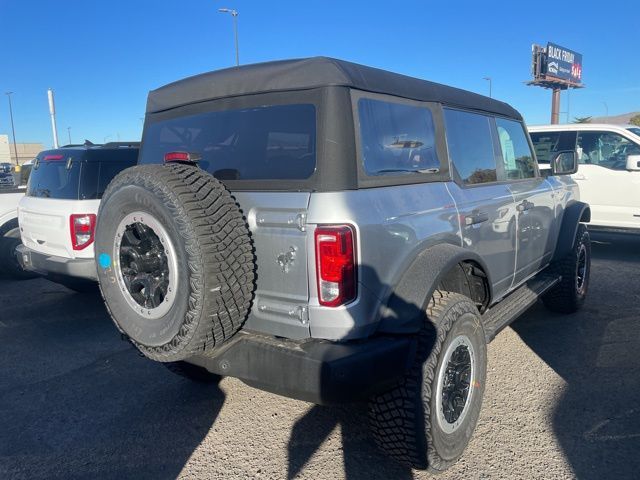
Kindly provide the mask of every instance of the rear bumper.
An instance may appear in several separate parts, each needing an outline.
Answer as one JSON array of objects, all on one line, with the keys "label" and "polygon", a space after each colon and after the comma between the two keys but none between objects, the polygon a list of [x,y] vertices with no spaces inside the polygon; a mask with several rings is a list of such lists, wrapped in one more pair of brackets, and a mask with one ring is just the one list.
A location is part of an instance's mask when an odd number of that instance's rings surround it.
[{"label": "rear bumper", "polygon": [[58,275],[97,281],[97,273],[94,259],[73,259],[56,256],[52,256],[36,252],[23,245],[16,247],[16,254],[18,261],[23,269],[45,275]]},{"label": "rear bumper", "polygon": [[397,337],[389,336],[372,338],[356,342],[338,343],[321,340],[292,341],[245,331],[241,331],[215,357],[201,356],[190,358],[189,362],[201,366],[214,373],[238,378],[253,387],[288,397],[323,405],[362,401],[389,388],[403,376],[409,367],[415,353],[416,347],[414,338],[409,336]]}]

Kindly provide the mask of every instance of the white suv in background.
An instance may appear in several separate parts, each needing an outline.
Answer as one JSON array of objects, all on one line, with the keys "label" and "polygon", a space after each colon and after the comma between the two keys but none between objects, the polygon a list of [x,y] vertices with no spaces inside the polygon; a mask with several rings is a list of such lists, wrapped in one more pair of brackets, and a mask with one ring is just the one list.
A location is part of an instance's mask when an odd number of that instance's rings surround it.
[{"label": "white suv in background", "polygon": [[43,275],[50,280],[64,285],[73,290],[81,292],[95,289],[96,272],[93,245],[98,209],[103,192],[113,177],[122,170],[137,163],[138,143],[124,142],[115,142],[102,145],[94,145],[89,142],[85,145],[64,147],[41,152],[35,160],[25,195],[18,204],[18,216],[22,245],[16,249],[16,255],[23,268]]},{"label": "white suv in background", "polygon": [[530,126],[529,130],[539,163],[548,163],[556,151],[576,150],[579,158],[579,170],[572,177],[580,185],[580,199],[591,206],[591,221],[587,227],[591,230],[602,230],[618,232],[640,233],[640,127],[632,125],[588,124],[568,124],[562,125]]}]

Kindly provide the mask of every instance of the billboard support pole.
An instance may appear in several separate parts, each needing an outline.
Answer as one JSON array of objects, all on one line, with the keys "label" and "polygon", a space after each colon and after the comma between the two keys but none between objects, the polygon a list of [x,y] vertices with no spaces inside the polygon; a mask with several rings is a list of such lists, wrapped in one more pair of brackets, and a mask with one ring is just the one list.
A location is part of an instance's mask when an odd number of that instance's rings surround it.
[{"label": "billboard support pole", "polygon": [[559,124],[560,101],[560,97],[561,89],[558,87],[552,89],[552,93],[551,124]]}]

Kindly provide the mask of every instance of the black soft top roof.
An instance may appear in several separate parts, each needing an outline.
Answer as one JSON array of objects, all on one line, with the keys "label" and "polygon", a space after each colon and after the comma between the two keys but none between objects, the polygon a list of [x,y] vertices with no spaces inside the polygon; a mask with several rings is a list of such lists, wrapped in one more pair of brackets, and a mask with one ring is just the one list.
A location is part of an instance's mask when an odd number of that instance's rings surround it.
[{"label": "black soft top roof", "polygon": [[225,69],[193,76],[164,86],[149,92],[146,113],[158,112],[181,106],[215,99],[260,93],[310,89],[328,86],[344,86],[371,92],[387,94],[422,101],[432,101],[454,106],[489,112],[521,120],[521,115],[508,104],[484,96],[460,89],[345,61],[324,57],[315,57],[304,59],[275,61]]}]

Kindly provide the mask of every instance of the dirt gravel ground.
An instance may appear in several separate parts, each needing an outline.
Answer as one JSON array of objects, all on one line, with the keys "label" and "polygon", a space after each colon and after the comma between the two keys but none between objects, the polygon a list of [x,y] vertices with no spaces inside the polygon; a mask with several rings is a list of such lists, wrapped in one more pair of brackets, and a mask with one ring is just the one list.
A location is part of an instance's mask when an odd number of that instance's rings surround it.
[{"label": "dirt gravel ground", "polygon": [[[365,406],[319,407],[255,390],[234,379],[224,379],[219,386],[201,386],[173,375],[161,365],[141,358],[117,333],[96,295],[78,295],[43,279],[21,282],[0,279],[0,479],[147,478],[220,479],[408,479],[434,478],[423,472],[411,471],[385,458],[369,439]],[[572,316],[553,315],[538,304],[489,346],[489,373],[482,414],[473,440],[458,463],[437,479],[633,479],[640,475],[640,240],[599,238],[595,246],[591,290],[585,310]]]}]

